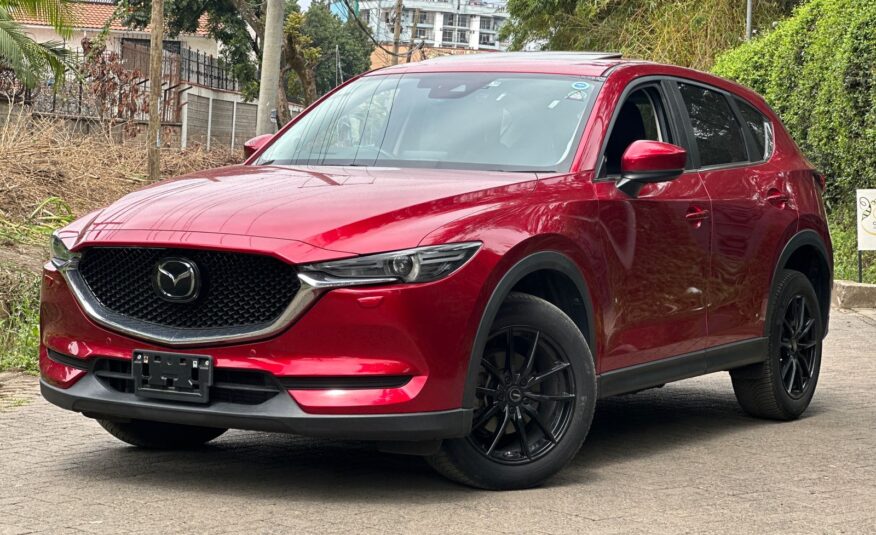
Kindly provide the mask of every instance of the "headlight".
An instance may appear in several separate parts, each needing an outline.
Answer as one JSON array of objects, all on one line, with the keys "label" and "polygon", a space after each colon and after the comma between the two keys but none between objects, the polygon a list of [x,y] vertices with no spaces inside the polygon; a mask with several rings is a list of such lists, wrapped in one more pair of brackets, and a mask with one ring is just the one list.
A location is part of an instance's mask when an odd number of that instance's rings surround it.
[{"label": "headlight", "polygon": [[65,266],[75,259],[79,259],[79,255],[70,251],[65,245],[61,239],[56,233],[51,236],[51,253],[52,257],[51,260],[55,267],[60,268]]},{"label": "headlight", "polygon": [[462,266],[478,251],[482,244],[478,242],[468,242],[433,246],[429,246],[393,252],[376,254],[341,260],[300,266],[300,277],[311,285],[321,287],[338,287],[371,284],[400,282],[417,283],[434,281],[448,275]]}]

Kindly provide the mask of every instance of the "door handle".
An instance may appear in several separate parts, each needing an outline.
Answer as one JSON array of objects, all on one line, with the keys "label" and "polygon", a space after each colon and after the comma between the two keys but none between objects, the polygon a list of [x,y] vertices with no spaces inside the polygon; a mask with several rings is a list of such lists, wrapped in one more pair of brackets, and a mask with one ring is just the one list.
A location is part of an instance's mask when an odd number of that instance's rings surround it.
[{"label": "door handle", "polygon": [[695,207],[691,207],[685,216],[685,219],[692,222],[699,222],[707,219],[711,216],[709,210],[707,210]]},{"label": "door handle", "polygon": [[699,229],[702,225],[703,221],[708,219],[710,216],[709,210],[703,209],[699,207],[693,206],[688,211],[685,216],[685,218],[694,228]]},{"label": "door handle", "polygon": [[771,204],[781,209],[785,209],[790,201],[790,196],[774,188],[771,188],[767,193],[766,200]]}]

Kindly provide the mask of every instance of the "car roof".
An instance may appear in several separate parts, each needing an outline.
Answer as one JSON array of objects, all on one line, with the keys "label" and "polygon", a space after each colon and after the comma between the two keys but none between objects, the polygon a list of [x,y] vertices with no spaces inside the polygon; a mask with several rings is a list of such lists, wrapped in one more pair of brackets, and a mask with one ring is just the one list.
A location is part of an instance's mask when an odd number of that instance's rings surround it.
[{"label": "car roof", "polygon": [[621,53],[605,52],[540,52],[491,52],[442,56],[411,63],[404,63],[374,71],[375,74],[384,74],[408,72],[442,72],[499,71],[510,72],[566,74],[600,77],[608,70],[621,63],[641,63],[622,59]]}]

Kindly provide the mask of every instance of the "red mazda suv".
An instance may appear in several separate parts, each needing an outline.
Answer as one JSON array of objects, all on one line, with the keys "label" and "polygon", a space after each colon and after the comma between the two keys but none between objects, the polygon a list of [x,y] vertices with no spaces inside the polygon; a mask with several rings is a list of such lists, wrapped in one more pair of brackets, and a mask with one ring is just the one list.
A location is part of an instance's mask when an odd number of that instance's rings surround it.
[{"label": "red mazda suv", "polygon": [[231,428],[375,441],[385,451],[424,455],[440,473],[463,484],[494,489],[529,487],[548,479],[574,457],[588,433],[597,400],[712,372],[729,371],[741,408],[753,416],[782,420],[797,419],[809,404],[817,384],[832,281],[832,250],[821,197],[825,180],[802,155],[777,117],[758,95],[736,84],[693,70],[591,53],[500,53],[442,58],[377,70],[346,82],[305,110],[277,134],[249,141],[245,164],[196,173],[147,187],[56,232],[42,283],[40,367],[42,395],[56,405],[96,419],[112,436],[145,448],[192,447],[212,440]]}]

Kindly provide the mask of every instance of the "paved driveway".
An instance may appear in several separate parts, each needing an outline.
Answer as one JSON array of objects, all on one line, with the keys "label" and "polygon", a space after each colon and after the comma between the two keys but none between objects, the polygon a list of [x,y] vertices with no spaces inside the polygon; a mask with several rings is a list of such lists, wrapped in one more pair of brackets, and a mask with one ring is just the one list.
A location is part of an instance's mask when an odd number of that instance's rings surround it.
[{"label": "paved driveway", "polygon": [[736,406],[727,374],[718,374],[601,402],[590,438],[571,466],[542,489],[503,493],[475,491],[451,484],[434,475],[421,459],[377,453],[363,444],[330,442],[251,432],[230,432],[202,451],[182,453],[143,452],[125,446],[106,435],[95,423],[34,398],[35,380],[6,377],[0,408],[0,534],[38,532],[165,533],[172,532],[325,533],[582,533],[766,533],[875,533],[876,517],[876,311],[834,312],[817,396],[804,418],[792,423],[764,422],[745,417]]}]

